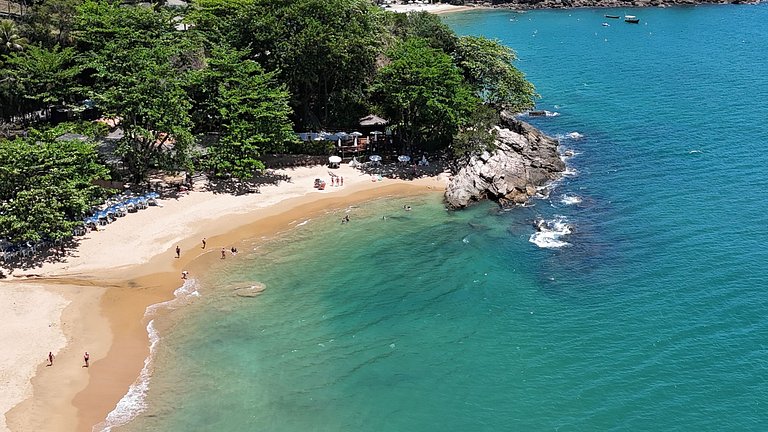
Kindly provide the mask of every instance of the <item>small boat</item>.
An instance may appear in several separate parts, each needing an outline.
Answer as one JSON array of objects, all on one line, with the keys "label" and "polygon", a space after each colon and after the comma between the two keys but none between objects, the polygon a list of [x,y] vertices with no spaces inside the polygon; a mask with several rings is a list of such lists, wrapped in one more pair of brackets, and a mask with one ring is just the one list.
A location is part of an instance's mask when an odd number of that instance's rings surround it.
[{"label": "small boat", "polygon": [[602,26],[606,27],[610,26],[610,24],[606,22],[604,22],[603,21]]},{"label": "small boat", "polygon": [[640,19],[635,16],[631,15],[625,15],[624,20],[625,22],[630,23],[639,23]]},{"label": "small boat", "polygon": [[617,15],[605,15],[606,18],[614,19],[618,19],[621,17]]}]

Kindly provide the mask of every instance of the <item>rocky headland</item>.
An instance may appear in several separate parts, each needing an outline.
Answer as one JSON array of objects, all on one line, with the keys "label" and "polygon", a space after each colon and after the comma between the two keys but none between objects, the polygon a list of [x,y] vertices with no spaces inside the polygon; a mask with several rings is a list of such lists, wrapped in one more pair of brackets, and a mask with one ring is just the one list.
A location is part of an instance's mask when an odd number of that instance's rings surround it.
[{"label": "rocky headland", "polygon": [[565,165],[558,152],[558,141],[544,134],[529,124],[520,120],[510,113],[501,114],[501,125],[497,127],[498,136],[493,150],[484,152],[480,155],[471,157],[466,166],[453,175],[446,189],[445,198],[449,206],[456,209],[463,208],[482,199],[492,199],[504,206],[526,203],[536,193],[537,189],[560,177],[565,169]]}]

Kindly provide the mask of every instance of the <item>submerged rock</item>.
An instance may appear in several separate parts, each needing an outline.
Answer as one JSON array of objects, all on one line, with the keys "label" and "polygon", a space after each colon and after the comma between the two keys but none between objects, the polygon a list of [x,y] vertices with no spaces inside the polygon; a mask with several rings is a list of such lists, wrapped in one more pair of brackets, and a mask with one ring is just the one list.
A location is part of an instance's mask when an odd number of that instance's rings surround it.
[{"label": "submerged rock", "polygon": [[497,127],[498,133],[495,150],[471,157],[467,165],[451,178],[445,193],[446,202],[453,208],[462,208],[474,202],[487,198],[498,201],[501,205],[524,204],[529,198],[537,193],[537,188],[543,186],[547,183],[558,178],[566,168],[558,153],[558,142],[530,125],[505,112],[501,114],[502,125]]},{"label": "submerged rock", "polygon": [[254,283],[256,284],[244,286],[233,289],[236,296],[243,297],[255,297],[262,293],[266,288],[265,284],[258,283]]}]

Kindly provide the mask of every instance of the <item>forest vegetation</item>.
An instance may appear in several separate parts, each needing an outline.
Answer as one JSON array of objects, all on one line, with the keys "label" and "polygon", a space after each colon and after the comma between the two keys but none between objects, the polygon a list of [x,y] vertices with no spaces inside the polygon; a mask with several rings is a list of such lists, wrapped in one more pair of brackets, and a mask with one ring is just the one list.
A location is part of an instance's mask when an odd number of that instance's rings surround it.
[{"label": "forest vegetation", "polygon": [[[458,159],[484,149],[493,143],[492,127],[501,109],[522,110],[533,106],[536,90],[514,66],[515,52],[496,41],[470,36],[458,36],[435,15],[424,13],[398,14],[384,11],[368,0],[195,0],[183,7],[170,7],[163,2],[138,4],[101,0],[44,0],[29,3],[21,20],[0,19],[0,237],[16,242],[64,238],[109,192],[95,185],[95,180],[112,179],[141,184],[151,169],[198,171],[207,175],[245,181],[264,169],[263,155],[306,151],[297,141],[295,131],[355,130],[358,119],[372,112],[389,120],[391,131],[403,147],[415,152],[439,152]],[[114,120],[123,135],[106,156],[98,143],[116,125],[81,121],[58,123],[53,114],[60,112],[97,112],[100,117]],[[88,140],[61,140],[64,133],[84,134]]]}]

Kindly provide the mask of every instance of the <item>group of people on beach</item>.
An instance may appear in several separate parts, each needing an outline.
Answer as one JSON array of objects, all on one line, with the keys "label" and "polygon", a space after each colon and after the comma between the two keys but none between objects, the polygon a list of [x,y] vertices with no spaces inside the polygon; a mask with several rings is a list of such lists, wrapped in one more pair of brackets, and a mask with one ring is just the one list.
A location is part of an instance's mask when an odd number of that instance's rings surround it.
[{"label": "group of people on beach", "polygon": [[[49,352],[47,358],[47,362],[48,360],[47,366],[53,366],[55,357],[52,352]],[[84,363],[83,367],[89,367],[89,363],[90,357],[89,353],[86,350],[83,357]]]},{"label": "group of people on beach", "polygon": [[[201,241],[201,249],[205,249],[207,244],[207,240],[208,239],[204,238]],[[226,257],[226,249],[222,247],[221,252],[221,259],[225,259]],[[230,249],[230,253],[231,252],[233,256],[237,254],[237,250],[238,251],[236,247],[232,246]]]},{"label": "group of people on beach", "polygon": [[328,171],[328,173],[331,178],[331,186],[343,186],[344,182],[343,176],[339,176],[334,173],[330,171]]},{"label": "group of people on beach", "polygon": [[[226,248],[222,247],[221,250],[221,259],[226,259],[227,252]],[[181,249],[178,244],[175,249],[176,257],[177,259],[180,258]],[[229,250],[233,256],[237,255],[238,249],[233,245]],[[207,239],[202,237],[201,244],[201,249],[205,249],[207,245]],[[186,280],[189,276],[189,272],[185,270],[186,271],[182,271],[181,278]]]}]

